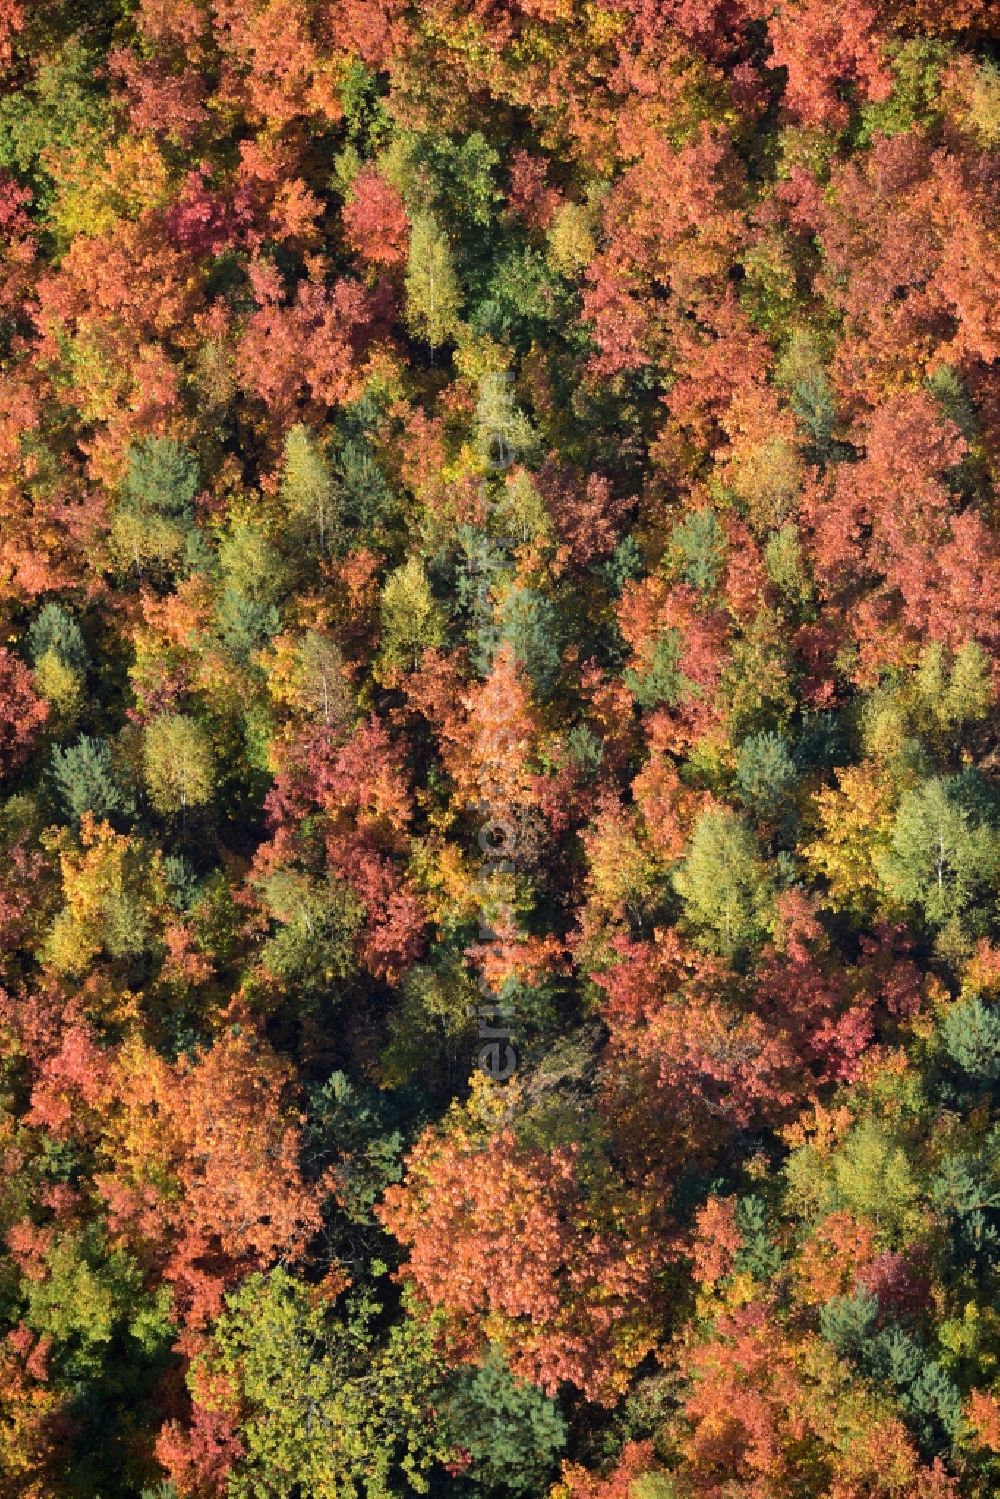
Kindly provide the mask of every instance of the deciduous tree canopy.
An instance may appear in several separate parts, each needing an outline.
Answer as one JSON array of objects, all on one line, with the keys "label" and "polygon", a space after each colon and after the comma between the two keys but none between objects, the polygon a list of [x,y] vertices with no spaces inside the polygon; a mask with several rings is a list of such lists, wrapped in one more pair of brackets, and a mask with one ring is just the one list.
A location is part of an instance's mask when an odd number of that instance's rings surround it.
[{"label": "deciduous tree canopy", "polygon": [[1000,27],[982,0],[0,0],[0,1497],[29,1499],[989,1499],[1000,1491],[1000,507]]}]

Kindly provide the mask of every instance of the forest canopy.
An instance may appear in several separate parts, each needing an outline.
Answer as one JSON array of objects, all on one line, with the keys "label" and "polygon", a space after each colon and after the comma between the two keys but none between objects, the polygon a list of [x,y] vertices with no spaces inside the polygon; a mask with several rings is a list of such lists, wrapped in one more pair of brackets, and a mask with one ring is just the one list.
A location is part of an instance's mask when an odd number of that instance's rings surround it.
[{"label": "forest canopy", "polygon": [[1000,27],[985,0],[0,0],[0,1493],[10,1499],[984,1499],[1000,1492]]}]

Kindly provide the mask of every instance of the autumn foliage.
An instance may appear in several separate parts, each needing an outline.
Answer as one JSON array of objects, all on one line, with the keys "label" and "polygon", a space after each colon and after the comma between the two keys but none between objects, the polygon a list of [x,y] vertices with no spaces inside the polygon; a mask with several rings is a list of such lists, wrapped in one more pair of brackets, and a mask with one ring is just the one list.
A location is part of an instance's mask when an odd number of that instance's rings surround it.
[{"label": "autumn foliage", "polygon": [[995,6],[975,0],[129,0],[0,0],[0,1439],[2,1499],[856,1499],[987,1499],[1000,1490],[1000,739],[1000,511],[1000,83]]}]

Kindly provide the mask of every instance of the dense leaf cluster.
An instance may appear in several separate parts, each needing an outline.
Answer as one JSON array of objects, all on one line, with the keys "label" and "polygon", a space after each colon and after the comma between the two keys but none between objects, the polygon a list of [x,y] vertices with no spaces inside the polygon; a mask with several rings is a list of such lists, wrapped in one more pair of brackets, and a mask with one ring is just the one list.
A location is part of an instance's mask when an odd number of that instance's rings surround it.
[{"label": "dense leaf cluster", "polygon": [[0,0],[0,1492],[11,1499],[543,1499],[986,1499],[1000,1488],[1000,673],[1000,67],[984,0]]}]

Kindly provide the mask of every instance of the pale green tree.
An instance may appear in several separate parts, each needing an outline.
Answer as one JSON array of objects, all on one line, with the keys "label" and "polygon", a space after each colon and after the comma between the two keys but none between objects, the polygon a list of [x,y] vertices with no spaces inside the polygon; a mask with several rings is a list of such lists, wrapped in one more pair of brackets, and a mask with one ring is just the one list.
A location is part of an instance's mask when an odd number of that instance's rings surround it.
[{"label": "pale green tree", "polygon": [[441,605],[435,600],[423,564],[417,556],[411,556],[404,565],[389,575],[383,588],[381,611],[382,634],[381,651],[383,662],[390,667],[416,668],[425,650],[439,646],[444,638],[445,616]]},{"label": "pale green tree", "polygon": [[378,1499],[428,1490],[425,1474],[452,1456],[455,1449],[439,1431],[436,1411],[442,1403],[442,1357],[435,1344],[433,1319],[408,1317],[391,1330],[383,1347],[374,1346],[370,1320],[377,1307],[350,1304],[338,1315],[314,1289],[279,1267],[267,1277],[251,1275],[231,1297],[215,1328],[209,1362],[237,1390],[247,1416],[241,1428],[243,1451],[227,1481],[230,1499],[347,1499],[352,1495]]},{"label": "pale green tree", "polygon": [[889,847],[879,858],[876,865],[884,891],[902,904],[919,906],[931,926],[941,926],[967,912],[980,896],[985,896],[1000,869],[1000,835],[991,824],[977,784],[967,776],[933,777],[902,796]]},{"label": "pale green tree", "polygon": [[280,496],[287,508],[290,520],[314,542],[320,554],[325,556],[336,550],[343,530],[338,491],[330,466],[315,435],[303,424],[298,424],[289,431],[285,444]]},{"label": "pale green tree", "polygon": [[922,651],[913,683],[915,694],[914,717],[918,728],[934,742],[947,749],[957,748],[967,727],[986,719],[991,710],[994,694],[990,661],[983,649],[975,642],[967,642],[951,658],[939,642],[931,642]]},{"label": "pale green tree", "polygon": [[153,805],[162,814],[186,813],[188,809],[203,805],[211,799],[214,782],[214,758],[208,734],[199,722],[191,716],[179,713],[162,713],[146,727],[143,744],[143,762],[146,785]]},{"label": "pale green tree", "polygon": [[696,826],[687,857],[674,874],[674,884],[683,901],[686,920],[707,947],[731,957],[759,943],[767,934],[773,894],[755,839],[744,823],[727,808],[704,812]]},{"label": "pale green tree", "polygon": [[296,651],[294,685],[297,703],[307,712],[327,725],[341,727],[349,722],[353,709],[354,697],[347,675],[342,651],[336,642],[316,631],[307,631]]},{"label": "pale green tree", "polygon": [[412,225],[408,265],[405,280],[407,303],[407,320],[412,332],[436,349],[444,344],[456,331],[463,299],[448,238],[432,215],[425,213],[414,216]]}]

